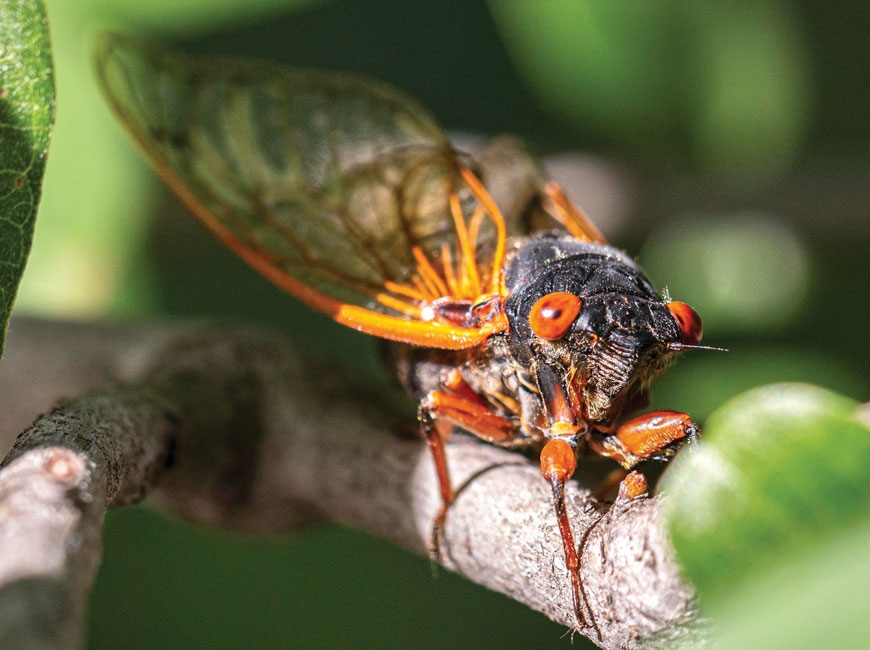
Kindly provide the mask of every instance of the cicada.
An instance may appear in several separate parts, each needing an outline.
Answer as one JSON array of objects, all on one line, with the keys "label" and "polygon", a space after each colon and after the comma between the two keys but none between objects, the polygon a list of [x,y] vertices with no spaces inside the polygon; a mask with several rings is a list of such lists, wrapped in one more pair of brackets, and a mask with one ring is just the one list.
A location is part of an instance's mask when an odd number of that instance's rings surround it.
[{"label": "cicada", "polygon": [[626,419],[644,401],[649,382],[667,368],[679,351],[699,346],[702,322],[690,306],[659,295],[633,259],[612,246],[515,140],[501,140],[476,158],[458,151],[422,106],[386,84],[348,74],[290,69],[259,63],[190,58],[129,37],[105,35],[98,47],[98,75],[111,105],[161,177],[211,231],[257,271],[298,300],[349,327],[392,342],[391,362],[403,385],[419,402],[419,425],[435,463],[443,504],[434,519],[431,547],[437,557],[439,535],[454,494],[444,447],[456,429],[498,446],[539,451],[542,476],[549,485],[570,579],[577,624],[586,627],[577,551],[565,505],[564,486],[574,473],[578,456],[587,452],[610,458],[628,470],[644,459],[670,457],[679,445],[695,438],[699,429],[685,412],[657,411]]}]

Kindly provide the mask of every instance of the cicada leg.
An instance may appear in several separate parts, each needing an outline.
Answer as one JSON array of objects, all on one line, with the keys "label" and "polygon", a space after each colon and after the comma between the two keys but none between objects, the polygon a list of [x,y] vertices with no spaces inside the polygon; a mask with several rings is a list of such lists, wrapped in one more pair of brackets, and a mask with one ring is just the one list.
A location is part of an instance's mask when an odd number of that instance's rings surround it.
[{"label": "cicada leg", "polygon": [[606,475],[604,479],[593,489],[592,496],[598,501],[612,501],[613,497],[617,492],[623,481],[628,475],[629,471],[621,467],[616,467]]},{"label": "cicada leg", "polygon": [[576,448],[563,439],[555,438],[548,441],[541,452],[540,459],[542,475],[551,487],[553,496],[553,504],[562,541],[566,567],[570,576],[573,607],[578,624],[582,628],[588,627],[584,610],[585,599],[580,574],[580,560],[575,543],[565,502],[565,485],[576,469]]},{"label": "cicada leg", "polygon": [[421,429],[432,455],[436,470],[442,499],[442,505],[433,522],[431,536],[428,543],[430,558],[436,562],[440,559],[440,541],[448,509],[456,496],[452,487],[445,450],[445,445],[455,425],[489,443],[502,444],[517,440],[520,436],[515,424],[508,419],[495,413],[487,402],[463,380],[458,370],[453,370],[443,382],[443,390],[431,391],[421,402],[419,409],[419,418]]},{"label": "cicada leg", "polygon": [[681,444],[693,442],[698,436],[699,428],[687,413],[665,410],[660,410],[637,416],[623,423],[612,433],[590,443],[590,448],[600,455],[612,458],[621,464],[625,469],[630,469],[640,462],[647,459],[665,459],[670,457]]},{"label": "cicada leg", "polygon": [[[629,469],[642,460],[654,454],[658,448],[680,441],[686,434],[687,423],[694,427],[688,415],[671,411],[659,411],[638,416],[622,423],[611,435],[609,444],[592,444],[592,452],[612,457],[624,466],[612,470],[595,489],[592,495],[599,501],[611,500],[629,473]],[[634,395],[622,410],[624,415],[647,407],[651,401],[648,391],[640,391]],[[659,426],[656,432],[649,425],[651,421],[664,422],[664,427]],[[604,446],[614,449],[619,448],[623,452],[615,454],[611,451],[601,451]]]}]

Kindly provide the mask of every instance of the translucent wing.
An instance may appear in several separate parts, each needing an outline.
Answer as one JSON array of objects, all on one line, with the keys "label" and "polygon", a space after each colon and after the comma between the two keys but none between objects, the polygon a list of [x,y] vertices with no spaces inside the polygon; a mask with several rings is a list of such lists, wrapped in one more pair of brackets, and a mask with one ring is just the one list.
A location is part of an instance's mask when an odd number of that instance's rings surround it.
[{"label": "translucent wing", "polygon": [[98,47],[98,75],[113,107],[165,180],[211,228],[236,248],[239,243],[266,258],[282,272],[322,292],[345,301],[361,304],[382,288],[384,280],[400,280],[413,265],[412,249],[415,244],[427,249],[449,229],[448,194],[456,188],[457,161],[443,133],[417,102],[378,82],[344,74],[292,70],[260,63],[191,59],[128,37],[106,34]]}]

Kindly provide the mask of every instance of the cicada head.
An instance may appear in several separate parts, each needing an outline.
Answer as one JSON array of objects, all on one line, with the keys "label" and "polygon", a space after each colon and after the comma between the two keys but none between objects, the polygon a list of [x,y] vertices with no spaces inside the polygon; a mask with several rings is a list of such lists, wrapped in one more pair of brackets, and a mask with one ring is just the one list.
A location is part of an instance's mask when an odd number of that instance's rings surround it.
[{"label": "cicada head", "polygon": [[537,385],[550,422],[569,420],[572,424],[588,423],[600,429],[611,427],[630,400],[667,367],[680,347],[697,344],[701,333],[699,316],[684,303],[672,303],[660,297],[634,261],[621,252],[608,246],[544,237],[530,241],[513,261],[509,276],[513,282],[506,309],[510,323],[510,347],[515,358]]}]

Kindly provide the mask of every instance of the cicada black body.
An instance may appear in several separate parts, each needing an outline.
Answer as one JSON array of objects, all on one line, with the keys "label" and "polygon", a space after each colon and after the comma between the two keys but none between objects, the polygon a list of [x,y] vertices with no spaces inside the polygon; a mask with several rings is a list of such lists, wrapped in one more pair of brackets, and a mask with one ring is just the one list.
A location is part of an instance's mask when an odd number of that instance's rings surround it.
[{"label": "cicada black body", "polygon": [[194,59],[165,51],[136,39],[110,35],[101,39],[97,68],[108,100],[161,176],[206,226],[248,263],[294,297],[345,325],[395,343],[394,365],[404,386],[419,399],[420,426],[432,452],[444,505],[434,517],[432,547],[437,553],[439,533],[454,495],[444,451],[448,436],[457,428],[498,446],[540,449],[542,475],[551,486],[579,625],[585,626],[578,556],[564,502],[564,483],[572,476],[580,452],[607,456],[627,469],[648,458],[668,458],[677,446],[698,434],[687,414],[660,410],[625,420],[643,402],[649,382],[662,372],[681,349],[697,346],[701,337],[701,320],[689,306],[658,295],[633,259],[611,246],[583,212],[573,205],[515,140],[502,140],[475,158],[458,153],[425,110],[412,99],[379,82],[335,73],[290,70],[265,64]]}]

